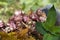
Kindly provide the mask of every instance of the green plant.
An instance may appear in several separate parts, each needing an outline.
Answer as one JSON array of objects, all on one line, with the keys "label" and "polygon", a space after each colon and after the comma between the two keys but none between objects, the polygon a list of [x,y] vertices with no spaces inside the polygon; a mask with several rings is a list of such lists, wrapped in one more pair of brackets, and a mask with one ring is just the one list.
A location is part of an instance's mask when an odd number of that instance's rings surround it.
[{"label": "green plant", "polygon": [[39,22],[36,23],[36,29],[39,33],[43,34],[44,38],[43,36],[43,40],[59,40],[60,36],[59,37],[60,33],[59,35],[60,31],[58,30],[60,30],[60,26],[55,26],[56,20],[56,11],[53,5],[52,7],[49,11],[48,13],[46,22],[43,23]]}]

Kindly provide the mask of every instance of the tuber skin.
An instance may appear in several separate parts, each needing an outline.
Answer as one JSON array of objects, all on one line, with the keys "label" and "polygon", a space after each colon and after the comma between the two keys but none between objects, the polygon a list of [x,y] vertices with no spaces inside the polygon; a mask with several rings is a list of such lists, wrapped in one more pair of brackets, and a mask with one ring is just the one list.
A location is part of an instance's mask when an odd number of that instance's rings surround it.
[{"label": "tuber skin", "polygon": [[35,28],[35,25],[37,21],[41,22],[45,22],[47,18],[47,17],[44,11],[43,11],[39,9],[35,12],[32,12],[28,15],[23,13],[25,12],[21,10],[16,10],[13,15],[9,18],[8,23],[7,23],[5,28],[2,30],[7,33],[11,32],[15,32],[17,29],[17,32],[21,32],[23,30],[27,28],[27,33],[25,33],[29,36],[32,35],[37,39],[42,40],[43,36],[43,35],[38,33]]},{"label": "tuber skin", "polygon": [[45,12],[40,9],[39,8],[36,12],[36,15],[38,15],[38,20],[41,22],[45,22],[47,18],[46,14],[45,13]]},{"label": "tuber skin", "polygon": [[5,21],[0,20],[0,31],[4,31],[4,30],[6,26],[4,22]]}]

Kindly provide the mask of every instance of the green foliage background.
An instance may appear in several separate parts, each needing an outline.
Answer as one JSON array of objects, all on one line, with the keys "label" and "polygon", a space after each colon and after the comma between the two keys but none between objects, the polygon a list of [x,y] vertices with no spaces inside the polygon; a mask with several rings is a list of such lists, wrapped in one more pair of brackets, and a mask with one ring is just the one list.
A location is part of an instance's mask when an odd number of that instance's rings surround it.
[{"label": "green foliage background", "polygon": [[[49,4],[54,4],[56,8],[60,9],[60,3],[59,5],[60,1],[60,0],[0,0],[0,19],[4,20],[6,23],[6,20],[12,15],[14,10],[18,9],[22,9],[23,10],[27,13],[30,9],[36,10],[38,8],[43,7]],[[7,17],[8,15],[9,17]]]}]

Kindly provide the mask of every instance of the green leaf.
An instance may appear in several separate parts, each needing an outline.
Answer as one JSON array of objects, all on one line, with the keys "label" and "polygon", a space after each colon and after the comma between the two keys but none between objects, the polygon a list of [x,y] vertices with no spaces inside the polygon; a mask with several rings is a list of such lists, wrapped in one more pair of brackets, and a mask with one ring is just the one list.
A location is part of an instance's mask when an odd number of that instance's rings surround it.
[{"label": "green leaf", "polygon": [[[37,32],[38,32],[44,35],[44,34],[48,33],[52,35],[56,35],[54,31],[53,33],[54,30],[52,29],[48,29],[48,31],[45,27],[44,29],[43,23],[37,22],[36,23],[36,28]],[[57,28],[56,30],[58,31]]]},{"label": "green leaf", "polygon": [[49,34],[45,34],[43,38],[43,40],[56,40],[60,40],[59,37],[60,39],[60,36],[54,36]]},{"label": "green leaf", "polygon": [[54,33],[52,31],[53,28],[51,28],[56,26],[54,26],[56,22],[56,11],[53,5],[50,10],[48,12],[47,19],[45,23],[43,23],[43,27],[47,30],[51,32],[53,35]]},{"label": "green leaf", "polygon": [[55,25],[56,21],[56,11],[53,5],[52,8],[48,11],[47,20],[48,21],[46,21],[44,26],[47,27],[51,27]]},{"label": "green leaf", "polygon": [[56,21],[56,12],[54,6],[49,10],[47,18],[47,21],[45,23],[41,23],[37,22],[36,25],[36,29],[39,33],[43,34],[48,33],[53,35],[57,35],[55,33],[59,32],[60,28],[58,27],[56,27],[54,26]]},{"label": "green leaf", "polygon": [[60,26],[55,26],[51,28],[52,33],[60,33]]},{"label": "green leaf", "polygon": [[43,26],[40,22],[36,22],[36,29],[39,33],[43,34],[47,33],[43,27]]}]

